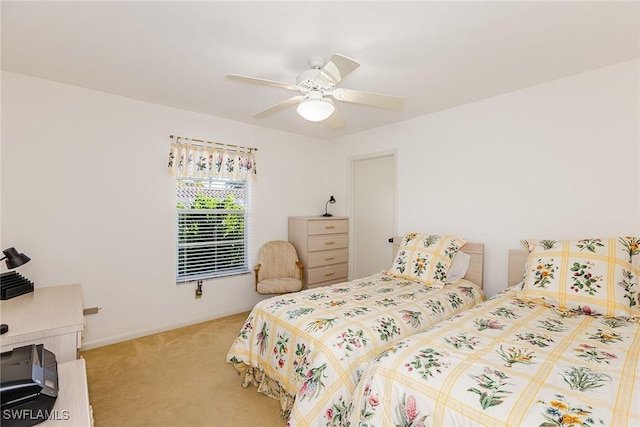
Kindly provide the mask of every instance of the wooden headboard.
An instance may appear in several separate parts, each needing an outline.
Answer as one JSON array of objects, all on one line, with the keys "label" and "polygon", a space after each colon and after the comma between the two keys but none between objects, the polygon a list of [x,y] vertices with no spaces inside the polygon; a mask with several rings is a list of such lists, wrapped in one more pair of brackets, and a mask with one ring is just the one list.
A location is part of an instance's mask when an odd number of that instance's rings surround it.
[{"label": "wooden headboard", "polygon": [[508,286],[510,287],[516,285],[521,282],[526,268],[526,264],[529,252],[525,250],[519,250],[509,249],[508,274]]},{"label": "wooden headboard", "polygon": [[[476,284],[482,288],[483,284],[483,270],[484,248],[484,244],[467,242],[462,248],[461,250],[471,256],[469,266],[464,278]],[[394,261],[403,238],[403,236],[395,236],[393,239],[393,247],[392,258]]]}]

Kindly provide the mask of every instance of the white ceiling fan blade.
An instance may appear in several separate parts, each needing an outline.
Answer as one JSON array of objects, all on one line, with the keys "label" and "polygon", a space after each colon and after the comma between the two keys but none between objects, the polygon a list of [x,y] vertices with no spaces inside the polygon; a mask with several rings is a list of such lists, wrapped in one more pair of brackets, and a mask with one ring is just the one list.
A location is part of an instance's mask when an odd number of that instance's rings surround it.
[{"label": "white ceiling fan blade", "polygon": [[360,66],[359,63],[345,56],[338,54],[334,54],[331,59],[327,62],[321,70],[317,79],[324,83],[335,85]]},{"label": "white ceiling fan blade", "polygon": [[226,76],[227,79],[243,83],[247,83],[252,84],[264,86],[277,87],[286,89],[291,90],[296,90],[296,86],[287,83],[270,80],[252,77],[234,74],[231,74]]},{"label": "white ceiling fan blade", "polygon": [[400,110],[404,104],[405,99],[401,97],[354,90],[350,89],[337,88],[333,90],[332,96],[337,100],[361,104],[382,108],[394,110]]},{"label": "white ceiling fan blade", "polygon": [[343,128],[347,125],[343,118],[338,108],[336,108],[332,114],[324,121],[328,127],[335,130]]},{"label": "white ceiling fan blade", "polygon": [[254,118],[263,118],[268,116],[274,113],[296,104],[301,100],[306,97],[302,95],[298,95],[300,96],[295,96],[280,102],[269,107],[253,115]]}]

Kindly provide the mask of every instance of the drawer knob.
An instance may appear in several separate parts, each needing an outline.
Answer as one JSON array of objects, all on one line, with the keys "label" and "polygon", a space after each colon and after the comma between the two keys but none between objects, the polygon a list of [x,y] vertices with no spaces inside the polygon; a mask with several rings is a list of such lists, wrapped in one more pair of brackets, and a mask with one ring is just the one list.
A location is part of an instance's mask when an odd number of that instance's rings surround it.
[{"label": "drawer knob", "polygon": [[333,260],[336,258],[334,257],[327,257],[326,256],[325,261]]},{"label": "drawer knob", "polygon": [[335,244],[335,241],[329,241],[324,243],[327,245],[331,245]]},{"label": "drawer knob", "polygon": [[325,273],[325,276],[331,276],[335,274],[335,272],[331,272],[329,273]]},{"label": "drawer knob", "polygon": [[333,229],[336,227],[334,226],[325,226],[325,229]]}]

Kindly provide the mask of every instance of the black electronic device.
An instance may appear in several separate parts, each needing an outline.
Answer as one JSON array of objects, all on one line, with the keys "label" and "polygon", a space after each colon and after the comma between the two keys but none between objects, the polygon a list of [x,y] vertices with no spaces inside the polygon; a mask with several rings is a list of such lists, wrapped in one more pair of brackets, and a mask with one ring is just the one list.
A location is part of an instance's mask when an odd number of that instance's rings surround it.
[{"label": "black electronic device", "polygon": [[1,423],[2,427],[28,427],[42,422],[49,418],[56,400],[58,392],[57,362],[54,354],[44,348],[42,344],[32,344],[14,349],[0,354],[0,372],[1,384],[0,389]]},{"label": "black electronic device", "polygon": [[0,275],[0,299],[5,300],[34,291],[34,287],[33,283],[18,273],[16,272],[7,272]]}]

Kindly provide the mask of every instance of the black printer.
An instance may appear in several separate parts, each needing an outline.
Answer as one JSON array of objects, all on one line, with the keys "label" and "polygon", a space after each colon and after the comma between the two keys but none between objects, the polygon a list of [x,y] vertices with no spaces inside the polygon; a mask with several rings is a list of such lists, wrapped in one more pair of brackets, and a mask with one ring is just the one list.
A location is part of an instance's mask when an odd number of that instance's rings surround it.
[{"label": "black printer", "polygon": [[53,353],[45,349],[43,344],[34,344],[16,348],[0,354],[0,371],[1,387],[0,392],[1,420],[0,424],[4,427],[27,427],[40,423],[49,418],[58,393],[57,362]]}]

